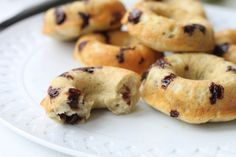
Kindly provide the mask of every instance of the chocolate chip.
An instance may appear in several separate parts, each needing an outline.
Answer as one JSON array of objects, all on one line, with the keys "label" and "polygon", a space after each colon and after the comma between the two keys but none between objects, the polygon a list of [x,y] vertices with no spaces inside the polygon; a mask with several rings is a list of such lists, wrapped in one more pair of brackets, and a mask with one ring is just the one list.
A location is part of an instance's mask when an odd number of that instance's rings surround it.
[{"label": "chocolate chip", "polygon": [[130,89],[126,86],[124,87],[125,91],[121,93],[122,95],[122,97],[127,104],[130,105],[131,103],[130,93]]},{"label": "chocolate chip", "polygon": [[222,44],[216,45],[213,51],[213,54],[217,56],[221,56],[220,57],[224,55],[224,53],[228,51],[229,49],[229,44],[228,43],[224,43]]},{"label": "chocolate chip", "polygon": [[111,20],[110,25],[113,25],[119,23],[121,21],[122,15],[120,12],[115,12],[111,15],[113,16],[112,22]]},{"label": "chocolate chip", "polygon": [[62,8],[56,8],[55,11],[55,15],[56,19],[54,20],[56,20],[56,24],[59,25],[63,24],[66,19],[67,18],[65,13],[64,12]]},{"label": "chocolate chip", "polygon": [[197,24],[194,24],[190,25],[184,26],[184,32],[190,34],[188,35],[192,36],[195,30],[196,29],[200,30],[204,35],[206,31],[206,29],[203,25]]},{"label": "chocolate chip", "polygon": [[185,71],[188,71],[189,70],[189,66],[187,64],[184,68]]},{"label": "chocolate chip", "polygon": [[155,62],[153,66],[152,64],[153,68],[155,66],[157,66],[162,69],[166,68],[168,66],[173,66],[169,63],[168,62],[165,58],[162,58],[158,60],[157,59],[156,64]]},{"label": "chocolate chip", "polygon": [[116,59],[117,59],[119,63],[123,63],[124,61],[124,54],[121,50],[119,53],[119,54],[116,55]]},{"label": "chocolate chip", "polygon": [[82,67],[78,68],[72,70],[74,71],[81,71],[86,72],[92,74],[93,73],[95,69],[100,69],[103,67]]},{"label": "chocolate chip", "polygon": [[81,26],[82,30],[83,29],[89,25],[89,23],[90,15],[82,12],[79,12],[80,17],[82,18],[83,22]]},{"label": "chocolate chip", "polygon": [[82,52],[83,48],[87,45],[88,41],[83,41],[79,43],[79,48],[78,46],[79,52]]},{"label": "chocolate chip", "polygon": [[108,33],[106,32],[101,32],[101,33],[104,37],[105,39],[105,41],[108,45],[110,42],[110,38]]},{"label": "chocolate chip", "polygon": [[145,71],[141,76],[141,81],[147,80],[146,79],[149,73],[149,70]]},{"label": "chocolate chip", "polygon": [[72,76],[67,72],[64,72],[66,73],[62,73],[62,74],[58,76],[60,77],[64,77],[68,79],[73,80],[75,78]]},{"label": "chocolate chip", "polygon": [[205,26],[198,24],[193,24],[194,27],[198,29],[204,34],[205,34],[206,30]]},{"label": "chocolate chip", "polygon": [[137,9],[133,9],[129,14],[128,19],[129,22],[135,24],[137,24],[140,20],[141,14],[142,16],[142,11],[141,11]]},{"label": "chocolate chip", "polygon": [[124,52],[130,50],[135,50],[135,47],[128,47],[124,48],[121,48],[119,52],[116,56],[116,58],[118,61],[118,63],[123,63],[125,59],[124,58]]},{"label": "chocolate chip", "polygon": [[145,58],[141,57],[138,63],[139,65],[143,64],[145,60],[143,59]]},{"label": "chocolate chip", "polygon": [[79,107],[79,98],[81,94],[81,91],[75,88],[70,88],[68,91],[68,99],[67,104],[73,109],[78,109]]},{"label": "chocolate chip", "polygon": [[227,66],[227,68],[226,72],[232,72],[236,74],[236,68],[235,68],[231,66]]},{"label": "chocolate chip", "polygon": [[210,101],[210,102],[212,105],[216,103],[217,99],[223,99],[224,97],[224,87],[213,82],[212,82],[209,88],[209,90],[211,94],[210,99],[209,97]]},{"label": "chocolate chip", "polygon": [[189,34],[192,35],[195,29],[196,28],[191,25],[188,25],[184,27],[184,32]]},{"label": "chocolate chip", "polygon": [[179,112],[176,110],[171,110],[170,112],[170,116],[174,118],[177,118],[179,116]]},{"label": "chocolate chip", "polygon": [[162,86],[160,86],[164,89],[166,89],[169,85],[176,77],[176,75],[172,73],[170,75],[166,76],[161,80]]},{"label": "chocolate chip", "polygon": [[57,97],[60,93],[60,88],[54,88],[50,86],[48,90],[48,95],[49,95],[51,99]]},{"label": "chocolate chip", "polygon": [[58,114],[58,116],[59,116],[61,120],[63,120],[65,124],[72,124],[72,125],[77,123],[83,119],[83,117],[82,119],[79,115],[78,117],[78,114],[74,114],[70,116],[67,115],[63,113],[64,114]]}]

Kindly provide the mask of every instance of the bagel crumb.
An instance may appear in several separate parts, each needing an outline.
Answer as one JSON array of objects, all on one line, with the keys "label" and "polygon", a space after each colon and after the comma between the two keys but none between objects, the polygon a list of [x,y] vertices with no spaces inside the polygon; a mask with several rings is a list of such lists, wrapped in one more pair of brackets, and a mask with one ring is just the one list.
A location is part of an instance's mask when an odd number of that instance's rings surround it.
[{"label": "bagel crumb", "polygon": [[83,22],[81,26],[82,30],[83,29],[89,25],[89,23],[90,15],[82,12],[79,12],[80,17],[82,18]]},{"label": "bagel crumb", "polygon": [[170,112],[170,116],[174,118],[177,118],[179,116],[179,112],[176,110],[171,110]]},{"label": "bagel crumb", "polygon": [[176,75],[172,73],[170,75],[166,76],[161,80],[162,86],[160,86],[164,89],[166,89],[169,85],[176,77]]},{"label": "bagel crumb", "polygon": [[63,72],[60,76],[59,74],[60,77],[64,77],[68,79],[73,80],[75,78],[72,76],[68,74],[70,73],[66,72],[64,74]]},{"label": "bagel crumb", "polygon": [[229,43],[225,43],[217,45],[216,45],[213,51],[213,54],[217,56],[221,56],[220,57],[224,55],[224,53],[226,53],[229,49]]},{"label": "bagel crumb", "polygon": [[81,91],[75,88],[70,88],[68,91],[68,96],[69,94],[67,103],[71,108],[72,109],[78,109],[79,107],[79,98],[81,94]]},{"label": "bagel crumb", "polygon": [[79,45],[79,49],[78,47],[79,51],[80,53],[86,45],[87,45],[88,41],[82,41]]},{"label": "bagel crumb", "polygon": [[188,25],[184,26],[184,32],[187,33],[191,36],[192,36],[195,30],[196,29],[200,30],[204,35],[206,31],[206,29],[203,25],[197,24],[191,24],[193,25]]},{"label": "bagel crumb", "polygon": [[56,19],[55,17],[56,23],[58,25],[60,25],[64,23],[66,19],[66,15],[63,10],[62,8],[56,8],[55,11],[55,15]]},{"label": "bagel crumb", "polygon": [[72,124],[72,125],[77,123],[83,119],[79,116],[77,115],[79,114],[74,114],[70,116],[69,116],[64,113],[62,114],[58,114],[58,116],[59,116],[61,120],[64,120],[62,121],[66,124]]},{"label": "bagel crumb", "polygon": [[226,72],[232,72],[236,74],[236,68],[235,68],[231,66],[227,66],[227,68]]},{"label": "bagel crumb", "polygon": [[137,24],[140,20],[141,14],[142,16],[142,11],[141,11],[138,9],[134,9],[129,13],[128,20],[129,22],[135,24]]},{"label": "bagel crumb", "polygon": [[219,99],[223,99],[224,97],[224,90],[223,86],[217,84],[213,82],[212,82],[209,88],[209,90],[211,94],[210,98],[210,102],[212,105],[216,104],[218,98]]},{"label": "bagel crumb", "polygon": [[169,63],[168,62],[165,58],[160,58],[162,59],[157,60],[155,64],[154,62],[154,66],[157,66],[162,69],[166,68],[168,66],[173,66]]},{"label": "bagel crumb", "polygon": [[51,85],[48,90],[48,95],[49,95],[51,99],[56,97],[60,94],[59,90],[60,92],[60,88],[53,88]]}]

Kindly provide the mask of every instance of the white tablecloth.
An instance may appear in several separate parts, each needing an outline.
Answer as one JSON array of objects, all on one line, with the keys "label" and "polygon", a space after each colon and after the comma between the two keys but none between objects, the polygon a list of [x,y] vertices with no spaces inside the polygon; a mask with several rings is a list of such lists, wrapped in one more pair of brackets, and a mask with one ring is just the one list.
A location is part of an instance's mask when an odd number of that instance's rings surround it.
[{"label": "white tablecloth", "polygon": [[[0,157],[67,157],[69,156],[54,151],[41,146],[32,142],[31,142],[24,138],[16,134],[1,124],[0,125]],[[10,17],[20,11],[24,9],[25,7],[30,6],[33,4],[36,4],[40,2],[47,1],[45,0],[0,0],[0,22]],[[236,8],[236,0],[226,0],[221,2],[222,5],[233,8]]]}]

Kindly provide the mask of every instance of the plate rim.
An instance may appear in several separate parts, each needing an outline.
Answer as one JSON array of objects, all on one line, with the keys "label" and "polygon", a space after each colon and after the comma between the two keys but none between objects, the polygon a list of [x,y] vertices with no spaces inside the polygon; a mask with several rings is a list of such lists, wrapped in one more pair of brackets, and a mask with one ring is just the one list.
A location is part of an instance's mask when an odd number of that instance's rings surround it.
[{"label": "plate rim", "polygon": [[76,156],[87,157],[102,157],[97,155],[96,156],[89,154],[85,153],[75,150],[58,145],[52,143],[38,137],[34,136],[29,133],[24,131],[19,128],[13,126],[13,125],[6,121],[1,117],[0,118],[0,124],[1,124],[14,132],[18,135],[19,135],[30,141],[31,141],[42,146],[53,150],[64,154],[75,156],[76,153]]}]

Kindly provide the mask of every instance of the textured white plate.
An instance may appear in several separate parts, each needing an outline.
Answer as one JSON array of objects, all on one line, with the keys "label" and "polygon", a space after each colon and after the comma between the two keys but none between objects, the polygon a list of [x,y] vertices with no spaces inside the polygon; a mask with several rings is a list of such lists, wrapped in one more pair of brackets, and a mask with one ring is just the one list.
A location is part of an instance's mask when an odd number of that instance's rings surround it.
[{"label": "textured white plate", "polygon": [[[236,121],[225,123],[198,125],[190,125],[179,121],[164,115],[154,110],[141,102],[138,105],[136,110],[131,114],[120,116],[116,116],[107,111],[95,111],[87,123],[75,126],[59,125],[47,117],[39,104],[45,93],[52,78],[67,70],[81,65],[73,60],[71,56],[74,43],[64,43],[52,40],[46,37],[41,34],[42,20],[42,15],[38,15],[13,26],[0,34],[0,117],[0,121],[9,126],[20,134],[38,143],[62,152],[81,157],[101,156],[102,157],[134,157],[138,156],[157,157],[171,157],[186,156],[211,157],[236,156]],[[236,22],[232,17],[236,17],[236,13],[224,9],[207,6],[206,8],[209,17],[217,30],[225,28],[236,28]]]}]

